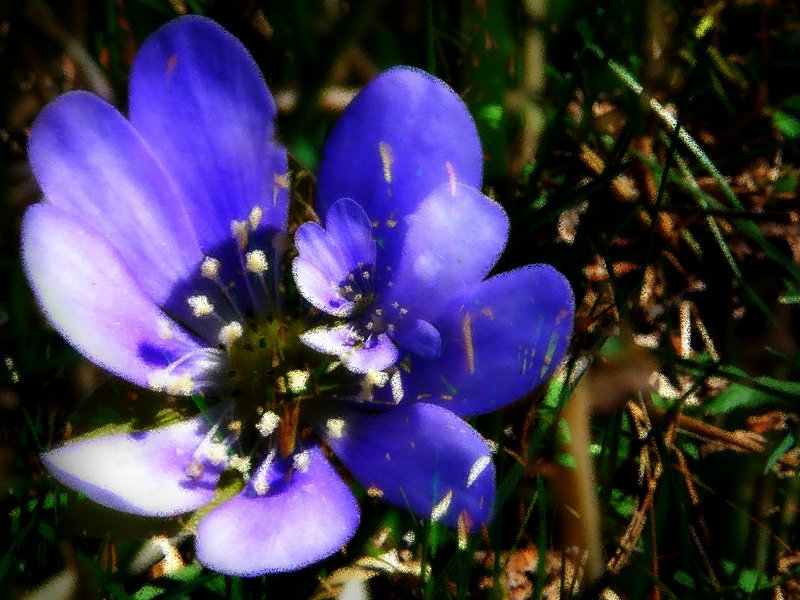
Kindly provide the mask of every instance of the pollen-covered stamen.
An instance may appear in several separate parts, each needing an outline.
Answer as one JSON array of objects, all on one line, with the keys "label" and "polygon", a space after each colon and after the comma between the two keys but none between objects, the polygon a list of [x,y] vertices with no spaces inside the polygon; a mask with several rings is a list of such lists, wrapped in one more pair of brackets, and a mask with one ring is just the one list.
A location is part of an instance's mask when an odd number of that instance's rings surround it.
[{"label": "pollen-covered stamen", "polygon": [[214,314],[215,310],[214,306],[210,301],[208,297],[204,295],[195,295],[187,298],[187,302],[191,309],[195,317],[199,318]]},{"label": "pollen-covered stamen", "polygon": [[263,216],[263,212],[260,206],[257,205],[252,208],[248,219],[251,230],[254,231],[257,229],[260,223]]},{"label": "pollen-covered stamen", "polygon": [[253,250],[245,254],[245,265],[247,270],[252,273],[261,275],[268,270],[268,262],[265,253],[261,250]]},{"label": "pollen-covered stamen", "polygon": [[326,422],[326,431],[328,436],[335,439],[339,439],[343,437],[345,432],[345,421],[340,418],[329,418]]},{"label": "pollen-covered stamen", "polygon": [[310,464],[310,454],[307,450],[303,450],[293,455],[292,459],[294,468],[301,473],[307,472]]},{"label": "pollen-covered stamen", "polygon": [[205,257],[201,265],[201,274],[203,277],[213,281],[219,281],[221,265],[220,261],[218,259],[211,257]]},{"label": "pollen-covered stamen", "polygon": [[267,494],[270,487],[268,479],[271,465],[275,458],[276,454],[276,450],[271,450],[266,458],[256,470],[250,480],[250,484],[253,490],[257,495],[262,496]]},{"label": "pollen-covered stamen", "polygon": [[221,328],[218,335],[218,339],[219,343],[228,348],[243,336],[244,330],[243,325],[237,321],[232,321]]},{"label": "pollen-covered stamen", "polygon": [[217,467],[222,467],[227,466],[229,458],[229,449],[227,444],[220,442],[213,442],[207,445],[205,452],[205,456],[211,464]]},{"label": "pollen-covered stamen", "polygon": [[268,437],[278,428],[280,421],[280,417],[275,412],[269,411],[265,411],[255,426],[261,436]]},{"label": "pollen-covered stamen", "polygon": [[239,249],[243,250],[247,247],[249,239],[249,221],[232,220],[230,224],[232,234],[238,243]]}]

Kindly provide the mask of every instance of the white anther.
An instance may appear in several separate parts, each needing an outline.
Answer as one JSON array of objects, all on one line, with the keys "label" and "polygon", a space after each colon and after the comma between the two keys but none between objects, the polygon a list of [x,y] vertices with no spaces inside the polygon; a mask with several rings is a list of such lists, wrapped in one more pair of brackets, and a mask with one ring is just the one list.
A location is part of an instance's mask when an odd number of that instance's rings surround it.
[{"label": "white anther", "polygon": [[228,467],[237,471],[243,474],[246,478],[249,474],[251,467],[251,460],[249,457],[245,457],[234,455],[229,458]]},{"label": "white anther", "polygon": [[404,395],[401,376],[399,371],[395,371],[391,377],[390,385],[393,399],[397,403],[401,401]]},{"label": "white anther", "polygon": [[365,326],[367,330],[372,331],[374,327],[374,323],[370,321]]},{"label": "white anther", "polygon": [[219,276],[221,265],[220,261],[218,259],[211,257],[205,257],[201,265],[201,275],[205,278],[213,280],[217,280]]},{"label": "white anther", "polygon": [[452,499],[453,494],[452,490],[448,490],[448,491],[442,500],[433,507],[431,514],[431,520],[436,521],[444,517],[448,510],[450,506]]},{"label": "white anther", "polygon": [[363,271],[362,274],[362,278],[366,280],[368,280],[370,277],[370,272],[368,271]]},{"label": "white anther", "polygon": [[253,488],[258,496],[262,496],[267,494],[270,487],[268,482],[262,477],[257,477],[252,482]]},{"label": "white anther", "polygon": [[326,429],[328,436],[335,439],[339,439],[344,436],[345,422],[342,418],[331,418],[326,421]]},{"label": "white anther", "polygon": [[164,318],[158,320],[158,334],[161,339],[166,341],[172,339],[174,335],[172,324],[168,319],[162,319]]},{"label": "white anther", "polygon": [[310,464],[310,459],[311,457],[309,451],[302,451],[293,455],[293,460],[294,468],[298,471],[302,473],[307,472]]},{"label": "white anther", "polygon": [[382,310],[381,308],[377,308],[374,310],[374,314],[379,317],[382,316]]},{"label": "white anther", "polygon": [[187,372],[179,376],[173,376],[167,387],[167,393],[174,395],[182,395],[187,396],[192,394],[195,389],[195,385],[191,377]]},{"label": "white anther", "polygon": [[491,457],[487,455],[483,455],[476,459],[470,469],[467,480],[467,488],[471,487],[480,475],[491,462]]},{"label": "white anther", "polygon": [[300,370],[291,370],[286,373],[287,385],[290,391],[294,394],[299,394],[305,392],[307,388],[308,381],[310,377],[310,373],[308,371]]},{"label": "white anther", "polygon": [[263,437],[269,437],[277,428],[281,418],[274,412],[270,411],[266,411],[261,417],[258,423],[256,424],[256,428]]},{"label": "white anther", "polygon": [[348,285],[346,285],[342,288],[344,293],[348,294],[352,292],[353,290],[352,286]]},{"label": "white anther", "polygon": [[191,296],[187,298],[187,302],[191,308],[195,317],[202,317],[210,315],[214,312],[214,307],[206,295],[197,295],[195,296]]},{"label": "white anther", "polygon": [[403,535],[402,539],[406,544],[410,546],[414,544],[416,540],[416,537],[414,532],[410,530]]},{"label": "white anther", "polygon": [[230,224],[232,234],[239,244],[242,249],[246,247],[248,242],[248,232],[249,222],[247,221],[232,220]]},{"label": "white anther", "polygon": [[363,297],[364,296],[360,293],[359,293],[354,296],[354,300],[355,302],[359,302]]},{"label": "white anther", "polygon": [[253,273],[262,273],[268,271],[268,262],[265,253],[261,250],[253,250],[255,251],[248,252],[245,257],[245,261],[247,270]]},{"label": "white anther", "polygon": [[399,311],[399,313],[401,317],[407,314],[408,310],[405,308],[400,308]]},{"label": "white anther", "polygon": [[251,211],[249,217],[249,222],[250,226],[253,231],[258,227],[261,221],[263,214],[262,210],[259,205],[255,205]]},{"label": "white anther", "polygon": [[232,321],[221,328],[218,335],[219,342],[225,346],[229,346],[242,337],[244,332],[242,324],[237,321]]},{"label": "white anther", "polygon": [[210,443],[205,451],[205,455],[213,466],[223,466],[227,464],[229,458],[227,445],[220,443]]},{"label": "white anther", "polygon": [[382,371],[369,371],[366,375],[367,382],[380,388],[386,385],[389,379],[389,375]]}]

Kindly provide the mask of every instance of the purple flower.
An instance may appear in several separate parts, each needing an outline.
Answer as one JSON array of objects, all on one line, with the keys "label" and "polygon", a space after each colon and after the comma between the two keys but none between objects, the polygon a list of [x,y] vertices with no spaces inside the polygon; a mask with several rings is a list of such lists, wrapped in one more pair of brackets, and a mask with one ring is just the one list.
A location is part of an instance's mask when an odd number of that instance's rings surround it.
[{"label": "purple flower", "polygon": [[300,337],[310,347],[338,357],[353,373],[388,372],[396,379],[391,400],[404,404],[423,401],[465,416],[491,411],[521,397],[546,377],[563,357],[571,331],[574,311],[572,292],[564,277],[548,265],[531,265],[486,279],[507,242],[508,220],[501,206],[480,193],[482,156],[475,125],[463,102],[441,81],[413,68],[402,67],[388,70],[369,84],[348,107],[326,145],[318,182],[318,208],[326,227],[307,222],[297,230],[295,241],[299,254],[292,267],[300,293],[315,307],[339,319],[333,323],[310,330]]},{"label": "purple flower", "polygon": [[[236,39],[207,19],[186,16],[161,28],[142,45],[131,76],[129,120],[90,93],[67,93],[44,110],[31,130],[29,158],[47,201],[29,208],[23,223],[23,261],[34,292],[50,322],[85,356],[131,382],[176,395],[201,394],[222,398],[203,414],[153,430],[80,439],[41,455],[53,476],[102,504],[141,515],[168,516],[193,511],[215,500],[215,507],[199,521],[195,538],[200,562],[220,572],[247,576],[299,568],[334,553],[352,537],[360,516],[354,497],[325,455],[330,448],[363,485],[390,502],[451,526],[475,530],[491,518],[495,487],[489,444],[460,417],[488,411],[517,399],[546,377],[563,357],[571,330],[573,303],[569,285],[552,267],[531,266],[486,279],[505,243],[508,224],[503,209],[481,194],[481,150],[473,121],[460,99],[443,82],[412,69],[392,69],[368,85],[346,110],[327,145],[319,179],[319,205],[327,229],[309,223],[298,230],[294,274],[301,291],[317,307],[341,319],[341,323],[308,331],[300,314],[282,306],[279,262],[287,244],[288,182],[286,154],[273,140],[274,104],[253,60]],[[241,489],[226,499],[217,497],[219,477],[224,470],[240,473]],[[346,363],[347,369],[308,347],[330,351]]]}]

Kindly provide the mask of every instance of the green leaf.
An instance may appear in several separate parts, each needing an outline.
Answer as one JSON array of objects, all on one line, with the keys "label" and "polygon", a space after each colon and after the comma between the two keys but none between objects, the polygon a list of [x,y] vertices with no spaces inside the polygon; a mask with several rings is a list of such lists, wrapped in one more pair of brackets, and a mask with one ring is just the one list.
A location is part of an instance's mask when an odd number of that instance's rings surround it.
[{"label": "green leaf", "polygon": [[754,389],[742,384],[734,383],[720,394],[706,403],[705,408],[706,413],[711,415],[726,414],[738,409],[745,408],[752,408],[760,406],[767,403],[779,402],[781,400],[773,395],[763,391]]},{"label": "green leaf", "polygon": [[794,139],[800,137],[800,120],[793,116],[777,109],[772,115],[775,125],[780,132],[789,137]]},{"label": "green leaf", "polygon": [[569,469],[573,469],[577,468],[577,464],[575,458],[571,454],[567,453],[558,453],[555,457],[555,461],[561,466]]},{"label": "green leaf", "polygon": [[795,443],[795,437],[792,433],[788,433],[786,437],[781,442],[770,455],[764,470],[764,474],[767,474],[775,464]]}]

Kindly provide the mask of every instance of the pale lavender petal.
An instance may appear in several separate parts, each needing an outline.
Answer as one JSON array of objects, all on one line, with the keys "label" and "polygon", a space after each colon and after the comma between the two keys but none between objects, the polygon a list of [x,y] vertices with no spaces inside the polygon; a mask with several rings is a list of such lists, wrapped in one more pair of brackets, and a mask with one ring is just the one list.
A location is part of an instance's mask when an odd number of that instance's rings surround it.
[{"label": "pale lavender petal", "polygon": [[353,372],[365,374],[371,371],[382,371],[395,364],[399,357],[399,353],[393,341],[385,334],[380,334],[376,336],[371,336],[360,345],[353,348],[341,357],[348,369]]},{"label": "pale lavender petal", "polygon": [[331,327],[320,327],[307,331],[300,335],[300,340],[308,346],[316,350],[325,354],[340,356],[346,355],[352,351],[354,346],[362,341],[358,335],[354,332],[350,326],[345,324]]},{"label": "pale lavender petal", "polygon": [[372,227],[369,218],[361,206],[349,198],[343,198],[332,205],[327,214],[326,221],[326,229],[331,238],[335,240],[347,262],[348,270],[353,270],[360,267],[375,265],[376,257],[376,243],[372,236]]},{"label": "pale lavender petal", "polygon": [[[89,359],[121,377],[142,386],[152,383],[153,376],[183,357],[203,354],[205,347],[167,317],[142,290],[125,267],[121,258],[102,236],[65,212],[48,203],[33,205],[26,213],[22,227],[22,256],[25,270],[39,304],[51,323],[71,344]],[[200,378],[207,373],[195,373]]]},{"label": "pale lavender petal", "polygon": [[574,298],[568,282],[559,272],[547,265],[530,265],[520,269],[499,275],[474,286],[471,290],[454,298],[434,324],[441,335],[442,345],[440,357],[433,361],[411,358],[409,375],[404,378],[407,398],[439,404],[460,415],[473,415],[492,411],[520,398],[548,377],[562,360],[569,343],[574,317]]},{"label": "pale lavender petal", "polygon": [[[494,472],[489,445],[476,431],[450,411],[430,404],[418,403],[400,406],[384,413],[369,413],[344,407],[321,413],[327,443],[363,486],[376,489],[384,500],[403,508],[408,508],[417,516],[436,519],[454,528],[461,517],[465,526],[475,529],[489,521],[495,494]],[[330,419],[338,419],[345,424],[331,434]]]},{"label": "pale lavender petal", "polygon": [[201,258],[200,248],[178,192],[149,149],[130,125],[113,107],[88,92],[71,92],[60,97],[41,112],[33,126],[28,151],[34,174],[48,201],[104,235],[116,249],[144,291],[159,304],[168,296],[173,285],[186,276]]},{"label": "pale lavender petal", "polygon": [[160,29],[145,41],[138,54],[132,70],[130,86],[130,117],[133,124],[174,178],[187,201],[187,207],[203,251],[208,252],[230,237],[230,221],[247,219],[255,205],[262,210],[260,228],[273,231],[285,230],[288,214],[288,182],[286,153],[273,139],[274,103],[255,62],[238,40],[209,18],[187,16],[175,20]]},{"label": "pale lavender petal", "polygon": [[433,320],[452,296],[460,294],[485,278],[498,259],[507,239],[508,219],[502,207],[473,188],[457,184],[439,187],[422,202],[414,214],[408,218],[408,229],[399,263],[394,270],[395,277],[392,287],[385,290],[383,304],[387,307],[395,302],[417,318]]},{"label": "pale lavender petal", "polygon": [[345,299],[340,292],[338,287],[339,281],[333,281],[324,276],[321,271],[317,268],[312,260],[308,260],[303,257],[297,257],[293,262],[292,267],[294,280],[301,295],[315,307],[329,314],[336,316],[346,316],[350,314],[354,307],[353,303]]},{"label": "pale lavender petal", "polygon": [[322,216],[340,198],[352,198],[363,207],[372,222],[377,222],[373,237],[381,243],[382,263],[392,265],[399,253],[403,232],[402,219],[412,213],[424,198],[443,183],[458,181],[474,187],[481,187],[482,153],[475,125],[464,103],[445,83],[420,70],[407,67],[398,67],[384,72],[365,87],[345,110],[325,146],[318,179],[318,208]]},{"label": "pale lavender petal", "polygon": [[382,334],[364,339],[357,334],[348,323],[331,327],[320,327],[304,332],[300,337],[301,341],[308,346],[323,353],[337,356],[342,360],[349,370],[358,373],[365,373],[384,370],[396,362],[399,356],[396,346],[386,334]]},{"label": "pale lavender petal", "polygon": [[425,358],[433,359],[438,357],[441,349],[441,339],[439,333],[435,327],[428,322],[420,319],[410,319],[406,318],[401,320],[396,323],[396,328],[392,336],[395,341],[404,349],[415,353]]},{"label": "pale lavender petal", "polygon": [[309,454],[308,466],[304,473],[294,468],[287,477],[290,463],[276,463],[270,466],[267,481],[269,488],[265,495],[256,495],[249,486],[241,493],[214,510],[200,522],[196,536],[197,556],[201,563],[218,572],[239,576],[250,576],[299,569],[334,553],[345,545],[355,532],[360,516],[357,503],[347,486],[327,461],[318,447],[306,450]]},{"label": "pale lavender petal", "polygon": [[[221,469],[195,453],[203,443],[212,426],[210,420],[214,415],[202,415],[165,427],[137,433],[121,433],[77,440],[41,455],[42,463],[54,477],[67,486],[84,494],[100,504],[122,511],[141,515],[164,517],[192,511],[208,503],[213,497]],[[186,474],[194,460],[194,477]]]},{"label": "pale lavender petal", "polygon": [[295,236],[295,243],[300,258],[314,265],[324,277],[330,281],[339,283],[345,280],[349,272],[348,262],[336,242],[325,229],[316,223],[306,222],[297,229]]}]

